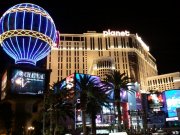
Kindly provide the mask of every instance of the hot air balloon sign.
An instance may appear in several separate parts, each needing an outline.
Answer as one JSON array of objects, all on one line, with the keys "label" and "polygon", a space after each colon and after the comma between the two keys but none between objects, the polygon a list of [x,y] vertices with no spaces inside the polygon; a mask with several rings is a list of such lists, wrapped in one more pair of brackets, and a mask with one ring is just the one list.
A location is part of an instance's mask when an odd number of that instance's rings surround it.
[{"label": "hot air balloon sign", "polygon": [[47,11],[37,5],[29,3],[22,3],[14,6],[9,9],[4,13],[0,19],[0,43],[4,51],[15,60],[15,64],[24,63],[28,63],[36,66],[36,62],[42,59],[47,56],[50,52],[51,51],[51,47],[56,45],[57,39],[56,34],[57,36],[56,28],[53,20]]}]

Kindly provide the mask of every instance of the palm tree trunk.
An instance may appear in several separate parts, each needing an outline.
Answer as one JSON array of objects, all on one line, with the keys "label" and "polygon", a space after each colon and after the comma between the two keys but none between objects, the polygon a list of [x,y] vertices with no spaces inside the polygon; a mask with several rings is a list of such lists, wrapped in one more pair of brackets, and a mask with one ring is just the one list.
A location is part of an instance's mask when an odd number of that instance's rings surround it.
[{"label": "palm tree trunk", "polygon": [[96,135],[96,115],[95,114],[91,114],[91,122],[92,134],[95,135]]},{"label": "palm tree trunk", "polygon": [[87,135],[86,122],[86,115],[85,110],[82,110],[82,122],[83,126],[82,124],[83,128],[83,135]]},{"label": "palm tree trunk", "polygon": [[118,132],[121,132],[122,131],[121,122],[122,121],[121,118],[121,101],[120,103],[121,99],[120,92],[118,89],[115,89],[114,94],[115,98],[114,96],[115,102],[115,103],[118,115]]},{"label": "palm tree trunk", "polygon": [[[53,110],[50,110],[50,135],[53,135],[53,111],[52,113]],[[51,104],[51,109],[52,109],[52,105]]]},{"label": "palm tree trunk", "polygon": [[121,132],[122,131],[121,122],[122,121],[121,118],[121,108],[120,101],[118,101],[116,102],[117,106],[118,118],[118,132]]}]

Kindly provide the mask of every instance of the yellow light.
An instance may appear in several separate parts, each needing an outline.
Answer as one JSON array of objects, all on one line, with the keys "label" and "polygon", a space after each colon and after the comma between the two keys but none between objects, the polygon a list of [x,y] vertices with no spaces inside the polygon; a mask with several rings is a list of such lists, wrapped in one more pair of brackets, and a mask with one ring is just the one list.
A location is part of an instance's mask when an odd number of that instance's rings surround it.
[{"label": "yellow light", "polygon": [[31,126],[27,128],[29,129],[27,130],[34,130],[35,128]]},{"label": "yellow light", "polygon": [[22,84],[22,80],[23,79],[19,78],[15,80],[15,83],[19,85]]}]

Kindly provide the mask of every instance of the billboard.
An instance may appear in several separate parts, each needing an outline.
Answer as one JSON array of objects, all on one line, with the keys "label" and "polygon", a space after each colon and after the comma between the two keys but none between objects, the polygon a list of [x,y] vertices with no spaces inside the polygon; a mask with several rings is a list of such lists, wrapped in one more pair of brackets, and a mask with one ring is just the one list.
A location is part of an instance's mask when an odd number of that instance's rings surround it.
[{"label": "billboard", "polygon": [[[123,89],[119,90],[121,100],[120,98],[120,102],[124,102],[124,103],[128,102],[128,92],[126,90]],[[111,100],[114,100],[114,89],[113,88],[108,91],[110,92],[107,92],[108,95]]]},{"label": "billboard", "polygon": [[16,68],[12,70],[10,78],[11,82],[11,92],[12,94],[16,94],[33,95],[42,95],[45,90],[46,78],[46,74],[42,72],[29,70],[17,69]]},{"label": "billboard", "polygon": [[136,104],[137,110],[142,110],[142,103],[141,94],[138,90],[135,94],[136,94]]},{"label": "billboard", "polygon": [[169,91],[165,91],[166,104],[167,106],[168,117],[177,117],[177,108],[180,108],[180,90],[167,90]]},{"label": "billboard", "polygon": [[[86,81],[84,82],[88,81],[93,82],[95,86],[96,84],[97,86],[101,84],[101,82],[100,77],[94,75],[86,74],[76,73],[75,78],[75,84],[76,90],[80,90],[81,89],[79,85],[80,85],[82,80],[84,79],[82,78],[87,78],[85,79]],[[86,80],[87,79],[89,80]]]},{"label": "billboard", "polygon": [[149,97],[147,97],[148,101],[149,108],[151,108],[151,109],[163,107],[163,97],[161,93],[154,93],[146,95]]},{"label": "billboard", "polygon": [[80,85],[82,80],[80,79],[84,78],[85,74],[87,76],[85,77],[90,77],[89,80],[89,81],[93,81],[96,84],[100,84],[100,78],[96,76],[87,74],[75,73],[72,74],[65,78],[60,82],[59,83],[57,86],[57,87],[54,88],[54,92],[57,93],[61,90],[65,89],[68,90],[69,94],[67,98],[73,98],[74,96],[74,92],[75,90],[79,90],[81,89],[79,85]]},{"label": "billboard", "polygon": [[5,71],[2,77],[1,82],[1,100],[5,99],[5,98],[7,94],[7,88],[6,90],[7,82],[7,71]]}]

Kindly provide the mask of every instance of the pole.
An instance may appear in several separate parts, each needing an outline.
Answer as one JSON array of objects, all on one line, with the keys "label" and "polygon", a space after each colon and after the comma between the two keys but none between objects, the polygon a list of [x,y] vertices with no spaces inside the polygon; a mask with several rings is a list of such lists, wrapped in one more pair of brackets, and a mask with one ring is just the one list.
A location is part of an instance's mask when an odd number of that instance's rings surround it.
[{"label": "pole", "polygon": [[43,110],[44,108],[43,113],[43,135],[45,135],[45,96],[44,94],[43,105]]},{"label": "pole", "polygon": [[43,135],[45,135],[45,112],[43,112]]},{"label": "pole", "polygon": [[76,129],[76,103],[75,106],[75,126],[74,124],[75,127],[75,131]]},{"label": "pole", "polygon": [[53,119],[52,116],[53,118],[52,112],[53,114],[52,110],[53,111],[52,107],[53,105],[51,103],[50,112],[50,135],[53,135]]},{"label": "pole", "polygon": [[132,122],[132,110],[129,111],[130,119],[130,125],[131,123],[130,129],[132,135],[132,127],[133,129],[132,125],[133,127]]}]

